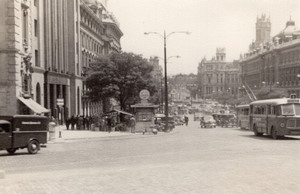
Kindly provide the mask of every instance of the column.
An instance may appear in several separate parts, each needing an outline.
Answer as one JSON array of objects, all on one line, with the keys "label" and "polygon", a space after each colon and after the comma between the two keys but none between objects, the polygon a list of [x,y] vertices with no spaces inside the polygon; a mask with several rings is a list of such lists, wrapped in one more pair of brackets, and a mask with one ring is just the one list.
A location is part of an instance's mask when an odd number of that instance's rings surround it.
[{"label": "column", "polygon": [[55,84],[53,84],[53,97],[52,95],[53,99],[53,104],[52,105],[53,107],[51,108],[55,111],[54,112],[53,114],[56,119],[58,119],[58,115],[57,102],[57,85]]}]

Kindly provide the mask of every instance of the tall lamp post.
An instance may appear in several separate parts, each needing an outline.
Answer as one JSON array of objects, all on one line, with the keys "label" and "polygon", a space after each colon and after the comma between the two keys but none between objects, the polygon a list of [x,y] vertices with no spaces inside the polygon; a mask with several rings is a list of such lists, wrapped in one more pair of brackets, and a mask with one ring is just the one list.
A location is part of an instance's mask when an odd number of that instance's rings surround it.
[{"label": "tall lamp post", "polygon": [[168,34],[167,35],[165,30],[163,35],[159,34],[161,33],[155,32],[146,32],[143,34],[147,35],[152,34],[156,34],[163,38],[164,42],[164,66],[165,70],[164,74],[165,74],[164,80],[165,84],[165,123],[165,131],[169,130],[168,129],[168,93],[167,76],[167,55],[166,42],[167,38],[171,36],[172,34],[179,33],[190,34],[190,32],[186,31],[175,31]]},{"label": "tall lamp post", "polygon": [[[163,79],[161,79],[161,104],[163,104],[163,82],[162,84]],[[172,58],[180,58],[180,56],[178,55],[174,56],[171,56],[167,58],[167,61]],[[158,58],[165,60],[163,58],[159,57]]]}]

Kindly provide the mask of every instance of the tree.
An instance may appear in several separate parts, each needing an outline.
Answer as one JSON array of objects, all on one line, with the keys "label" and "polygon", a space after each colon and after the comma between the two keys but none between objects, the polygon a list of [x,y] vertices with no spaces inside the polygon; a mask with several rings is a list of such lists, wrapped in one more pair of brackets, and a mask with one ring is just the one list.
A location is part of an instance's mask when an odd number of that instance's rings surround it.
[{"label": "tree", "polygon": [[90,69],[90,73],[86,81],[86,85],[88,89],[88,95],[92,101],[99,101],[99,99],[107,98],[112,97],[118,100],[120,104],[121,110],[126,110],[126,107],[137,102],[140,90],[144,89],[148,89],[152,94],[156,92],[156,89],[152,81],[151,70],[152,72],[152,66],[148,62],[146,58],[145,60],[142,56],[131,53],[121,52],[123,53],[113,53],[108,56],[103,58],[97,63],[91,64]]}]

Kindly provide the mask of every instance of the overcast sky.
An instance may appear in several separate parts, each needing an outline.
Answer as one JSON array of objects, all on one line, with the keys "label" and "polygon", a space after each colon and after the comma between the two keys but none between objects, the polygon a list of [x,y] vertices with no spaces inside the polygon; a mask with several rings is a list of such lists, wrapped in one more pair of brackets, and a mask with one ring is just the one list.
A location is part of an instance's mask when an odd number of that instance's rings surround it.
[{"label": "overcast sky", "polygon": [[[189,73],[197,73],[197,66],[203,57],[210,59],[215,55],[216,47],[226,47],[227,61],[239,59],[240,54],[248,51],[249,44],[255,39],[255,26],[257,15],[265,14],[270,17],[272,25],[271,32],[272,36],[284,29],[286,23],[291,17],[300,29],[300,0],[108,0],[108,8],[119,20],[121,29],[124,35],[121,39],[122,50],[126,52],[132,52],[137,54],[141,54],[146,58],[153,56],[157,56],[163,58],[163,39],[156,35],[144,35],[144,32],[154,31],[163,34],[164,30],[168,33],[175,31],[190,31],[191,35],[179,34],[174,34],[169,37],[167,41],[167,53],[168,57],[178,55],[182,58],[171,58],[168,62],[168,74]],[[159,64],[163,65],[163,60],[161,59]]]}]

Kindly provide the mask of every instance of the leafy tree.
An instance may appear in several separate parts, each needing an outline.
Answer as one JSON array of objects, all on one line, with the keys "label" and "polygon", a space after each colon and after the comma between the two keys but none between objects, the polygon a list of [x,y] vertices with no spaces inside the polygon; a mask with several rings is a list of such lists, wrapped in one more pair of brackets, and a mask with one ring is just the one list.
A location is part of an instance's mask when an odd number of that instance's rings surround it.
[{"label": "leafy tree", "polygon": [[120,104],[122,110],[126,110],[126,107],[137,102],[139,99],[139,94],[140,90],[144,89],[148,89],[152,94],[156,92],[156,89],[152,81],[151,72],[153,68],[148,62],[146,58],[145,60],[142,56],[131,53],[121,52],[123,53],[113,53],[108,56],[103,58],[97,63],[91,64],[90,68],[90,72],[88,77],[86,81],[86,85],[89,90],[88,94],[91,100],[96,101],[100,99],[112,97],[118,100]]}]

